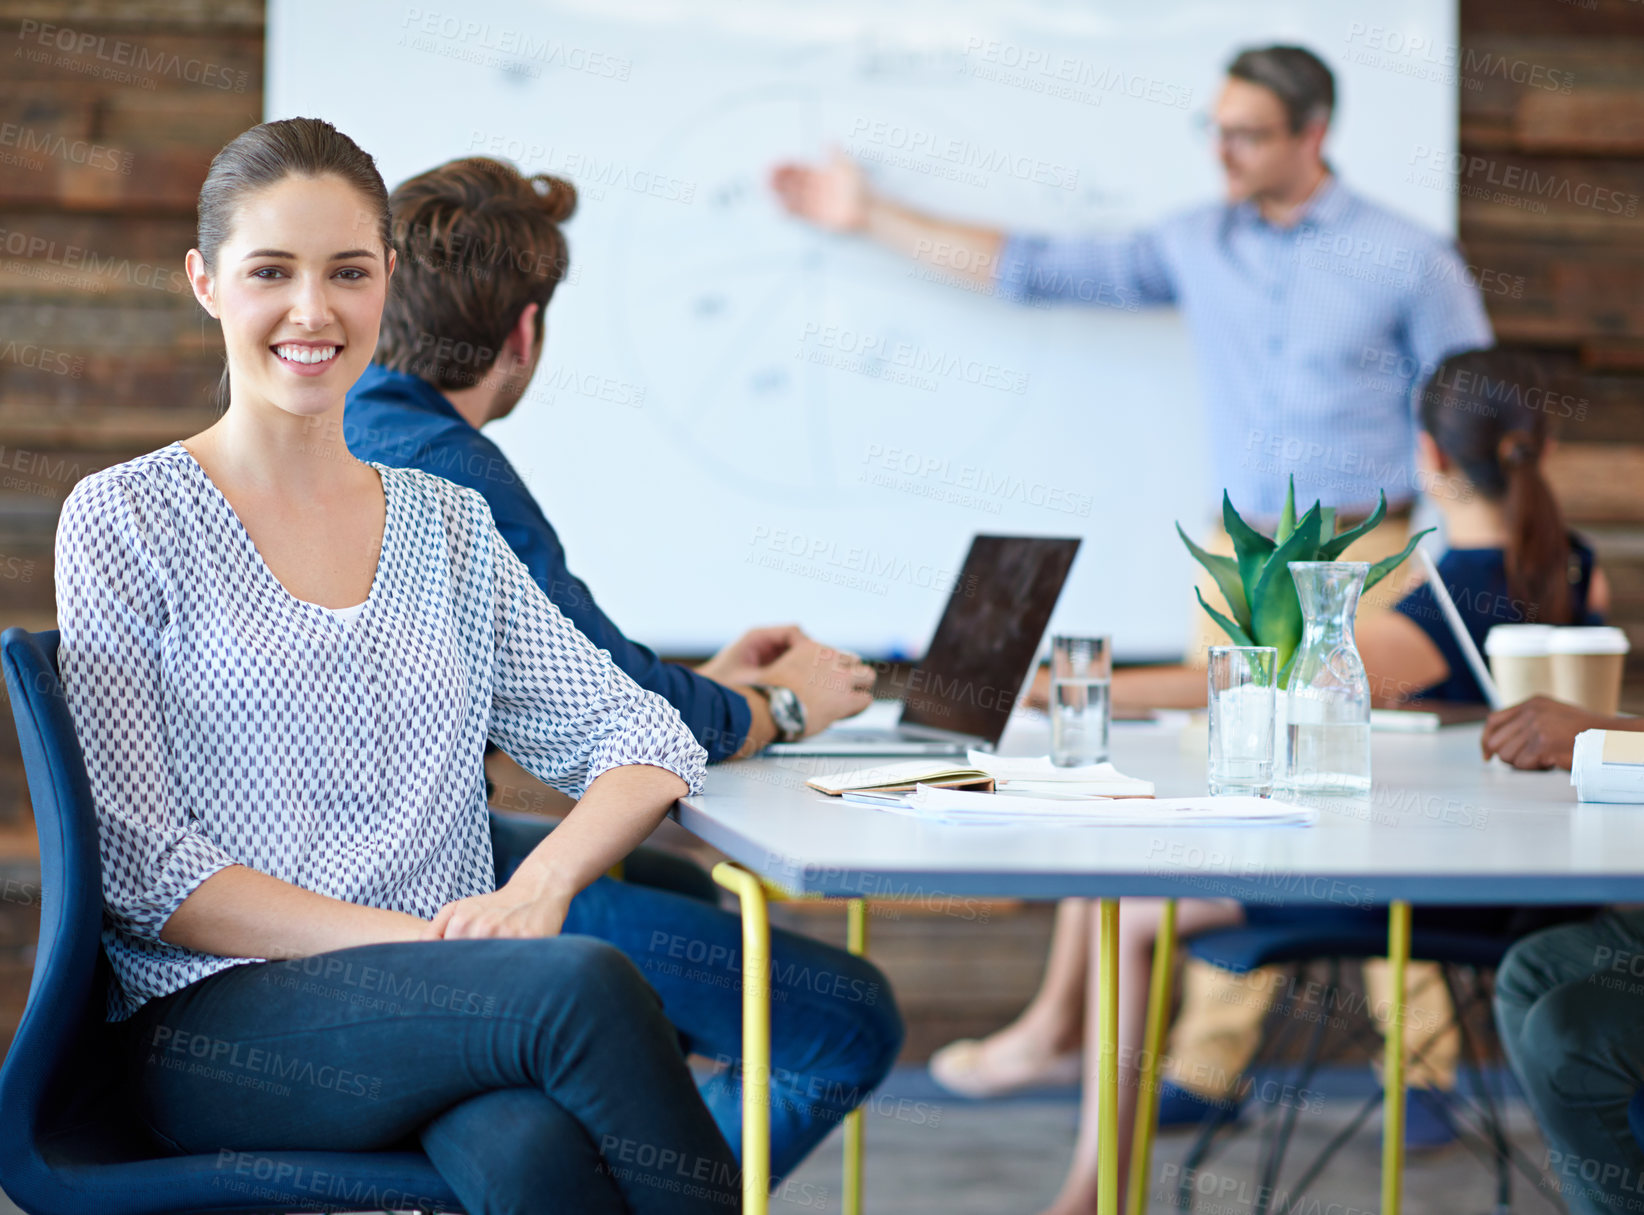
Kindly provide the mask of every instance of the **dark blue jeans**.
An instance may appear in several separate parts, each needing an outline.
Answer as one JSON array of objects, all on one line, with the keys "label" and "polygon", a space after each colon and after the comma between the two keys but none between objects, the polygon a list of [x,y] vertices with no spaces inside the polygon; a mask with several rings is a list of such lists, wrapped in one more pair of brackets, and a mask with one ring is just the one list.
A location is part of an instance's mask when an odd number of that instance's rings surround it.
[{"label": "dark blue jeans", "polygon": [[1504,1047],[1550,1147],[1546,1163],[1573,1215],[1644,1211],[1644,1154],[1628,1123],[1628,1103],[1644,1083],[1644,910],[1606,911],[1592,920],[1549,929],[1522,940],[1510,950],[1496,974],[1495,1014]]},{"label": "dark blue jeans", "polygon": [[[658,995],[686,1050],[712,1061],[718,1069],[701,1085],[702,1097],[727,1140],[741,1153],[741,920],[717,906],[717,887],[698,866],[665,853],[640,848],[625,862],[625,881],[599,880],[574,899],[563,931],[608,941],[635,963]],[[808,937],[774,928],[771,934],[771,1165],[774,1179],[789,1173],[851,1110],[862,1104],[893,1066],[903,1039],[903,1027],[888,981],[870,962]],[[498,883],[502,884],[546,832],[545,826],[498,818],[493,827]]]},{"label": "dark blue jeans", "polygon": [[[152,1130],[183,1151],[321,1147],[365,1150],[417,1138],[471,1212],[537,1210],[547,1194],[576,1211],[724,1210],[739,1185],[732,1145],[740,1146],[740,924],[708,901],[699,868],[636,854],[627,872],[674,887],[662,890],[603,878],[574,900],[562,937],[535,941],[463,941],[371,946],[289,962],[242,965],[145,1005],[132,1020],[141,1109]],[[772,1166],[778,1176],[792,1168],[890,1070],[903,1028],[887,984],[873,966],[832,947],[779,930],[772,933]],[[493,833],[502,880],[543,831],[502,830]],[[681,1045],[720,1064],[698,1093],[682,1060]]]},{"label": "dark blue jeans", "polygon": [[139,1008],[129,1029],[139,1111],[151,1130],[178,1150],[196,1153],[293,1149],[375,1150],[417,1141],[472,1215],[548,1211],[715,1214],[738,1209],[739,1172],[734,1154],[700,1100],[674,1031],[638,969],[613,946],[587,937],[564,935],[552,939],[428,942],[364,946],[288,962],[253,963],[221,972]]}]

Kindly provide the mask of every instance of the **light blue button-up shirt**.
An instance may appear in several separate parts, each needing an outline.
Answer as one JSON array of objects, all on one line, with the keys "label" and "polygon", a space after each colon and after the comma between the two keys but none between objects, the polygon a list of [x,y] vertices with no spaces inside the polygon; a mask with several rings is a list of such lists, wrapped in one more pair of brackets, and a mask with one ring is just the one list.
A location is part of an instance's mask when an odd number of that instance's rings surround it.
[{"label": "light blue button-up shirt", "polygon": [[1291,227],[1275,227],[1250,203],[1209,205],[1171,218],[1120,238],[1011,236],[1003,248],[997,284],[1000,296],[1025,302],[1058,301],[1120,307],[1177,305],[1186,318],[1199,361],[1217,502],[1223,487],[1246,516],[1277,517],[1292,473],[1300,505],[1315,500],[1351,513],[1372,507],[1380,489],[1394,505],[1410,500],[1418,488],[1414,466],[1415,391],[1449,354],[1494,343],[1479,290],[1452,243],[1349,191],[1333,177],[1326,179]]}]

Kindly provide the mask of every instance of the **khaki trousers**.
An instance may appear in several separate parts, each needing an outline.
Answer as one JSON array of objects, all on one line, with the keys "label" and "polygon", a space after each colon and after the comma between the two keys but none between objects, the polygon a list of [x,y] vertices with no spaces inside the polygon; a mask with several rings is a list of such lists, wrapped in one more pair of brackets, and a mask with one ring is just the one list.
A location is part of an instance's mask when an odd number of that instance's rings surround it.
[{"label": "khaki trousers", "polygon": [[[1271,966],[1240,976],[1190,958],[1183,973],[1181,1006],[1162,1071],[1168,1080],[1206,1096],[1221,1097],[1230,1092],[1255,1051],[1263,1020],[1288,982],[1283,970]],[[1460,1034],[1452,1024],[1452,1008],[1437,964],[1414,962],[1407,969],[1405,1048],[1407,1063],[1407,1085],[1453,1088]],[[1408,517],[1390,517],[1343,554],[1343,559],[1375,562],[1399,552],[1410,538]],[[1407,563],[1369,591],[1358,606],[1361,618],[1391,609],[1420,579]],[[1368,1010],[1385,1034],[1390,990],[1389,967],[1383,959],[1364,963]],[[1191,665],[1206,668],[1208,647],[1229,642],[1195,600],[1192,607],[1194,624],[1185,660]],[[1224,598],[1208,572],[1199,567],[1197,584],[1206,601],[1219,610],[1229,611]],[[1218,520],[1202,543],[1209,551],[1231,555],[1234,546]]]}]

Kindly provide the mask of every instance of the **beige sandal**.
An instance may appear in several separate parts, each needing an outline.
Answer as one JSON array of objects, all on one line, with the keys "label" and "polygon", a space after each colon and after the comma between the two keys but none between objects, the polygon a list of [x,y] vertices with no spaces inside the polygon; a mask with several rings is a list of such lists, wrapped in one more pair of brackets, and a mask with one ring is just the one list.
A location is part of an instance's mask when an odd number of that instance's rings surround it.
[{"label": "beige sandal", "polygon": [[1014,1080],[1003,1080],[988,1073],[982,1062],[984,1040],[961,1039],[934,1052],[928,1063],[929,1074],[938,1084],[957,1095],[974,1099],[997,1098],[1032,1089],[1078,1085],[1082,1078],[1082,1055],[1078,1052],[1062,1054],[1051,1059],[1048,1066],[1037,1074]]}]

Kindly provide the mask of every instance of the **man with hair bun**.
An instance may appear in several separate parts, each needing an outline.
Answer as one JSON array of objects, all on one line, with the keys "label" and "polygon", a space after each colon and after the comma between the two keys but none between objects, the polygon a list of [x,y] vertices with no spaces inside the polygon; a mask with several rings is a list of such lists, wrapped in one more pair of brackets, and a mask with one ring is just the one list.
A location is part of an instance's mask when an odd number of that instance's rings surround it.
[{"label": "man with hair bun", "polygon": [[[861,710],[871,699],[873,671],[855,657],[824,647],[793,626],[752,630],[695,670],[667,662],[625,636],[600,608],[588,586],[569,572],[559,537],[506,455],[480,431],[520,403],[543,355],[545,310],[569,266],[563,225],[576,209],[573,184],[548,174],[524,175],[504,161],[474,156],[453,161],[403,181],[389,197],[395,265],[373,361],[347,396],[343,430],[353,456],[395,467],[412,467],[477,490],[487,500],[498,531],[559,610],[639,686],[669,701],[714,762],[750,754],[774,739],[799,737]],[[700,1086],[711,1112],[732,1144],[740,1123],[740,923],[720,907],[712,880],[688,862],[640,848],[627,862],[628,881],[599,882],[581,897],[577,931],[617,946],[639,967],[690,1051],[725,1063]],[[772,929],[773,998],[784,1011],[772,1024],[771,1154],[774,1176],[788,1172],[883,1079],[897,1056],[904,1030],[887,981],[871,963],[799,934]],[[498,880],[549,831],[551,821],[494,817]],[[610,453],[613,490],[623,489],[618,453]],[[608,453],[566,451],[564,459],[596,460]]]},{"label": "man with hair bun", "polygon": [[874,672],[854,656],[823,646],[792,625],[751,630],[695,670],[665,661],[628,637],[601,609],[588,585],[571,573],[557,533],[509,460],[480,430],[512,412],[526,393],[543,353],[546,307],[570,266],[562,225],[575,213],[577,194],[571,182],[542,172],[527,177],[509,163],[484,156],[452,161],[402,182],[389,197],[399,264],[391,284],[375,361],[349,395],[345,423],[349,448],[360,458],[420,468],[480,491],[488,501],[500,531],[557,607],[642,687],[663,696],[678,710],[713,762],[754,753],[771,741],[809,735],[868,706]]}]

